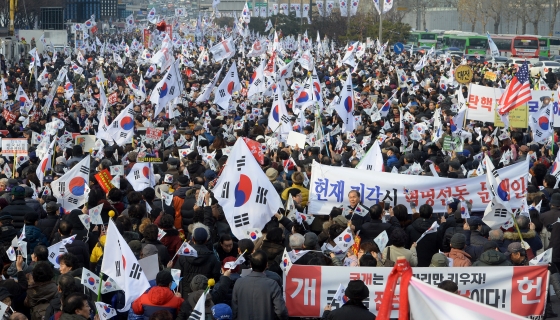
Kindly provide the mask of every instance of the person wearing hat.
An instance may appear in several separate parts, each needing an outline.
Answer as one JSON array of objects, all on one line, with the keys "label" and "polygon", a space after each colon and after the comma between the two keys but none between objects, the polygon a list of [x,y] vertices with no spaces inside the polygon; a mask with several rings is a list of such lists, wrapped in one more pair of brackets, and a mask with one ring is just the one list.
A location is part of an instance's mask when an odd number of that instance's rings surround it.
[{"label": "person wearing hat", "polygon": [[[212,309],[215,305],[215,303],[223,301],[233,283],[230,277],[232,272],[230,269],[222,269],[223,273],[222,275],[212,288],[207,291],[205,303],[205,311],[206,315],[210,315],[212,313]],[[203,275],[198,275],[193,278],[190,285],[192,292],[189,293],[181,307],[178,319],[188,319],[191,315],[198,301],[208,286],[208,278]]]},{"label": "person wearing hat", "polygon": [[443,253],[439,253],[439,252],[433,255],[430,262],[429,267],[449,267],[449,260]]},{"label": "person wearing hat", "polygon": [[212,315],[214,320],[224,320],[233,319],[233,314],[230,306],[226,304],[222,303],[214,305],[211,309],[212,313]]},{"label": "person wearing hat", "polygon": [[54,201],[49,201],[46,205],[46,209],[47,215],[45,219],[41,219],[37,222],[37,226],[41,231],[47,238],[50,244],[58,228],[58,225],[60,221],[58,214],[59,212],[60,204]]},{"label": "person wearing hat", "polygon": [[248,319],[271,320],[277,319],[284,320],[288,320],[288,313],[282,293],[282,290],[277,282],[267,277],[264,272],[267,268],[268,262],[267,254],[261,250],[257,250],[251,255],[250,262],[252,268],[252,272],[246,276],[237,280],[233,288],[232,303],[233,319]]},{"label": "person wearing hat", "polygon": [[190,284],[193,278],[197,275],[203,275],[209,278],[213,278],[216,280],[220,278],[220,270],[221,264],[216,258],[213,251],[210,251],[206,245],[209,238],[209,232],[206,226],[199,223],[197,223],[193,229],[192,236],[191,245],[197,252],[197,257],[187,256],[180,256],[174,266],[175,269],[180,269],[182,278],[181,282],[182,296],[186,297],[192,290]]},{"label": "person wearing hat", "polygon": [[[516,222],[522,237],[522,240],[527,243],[530,246],[527,249],[527,254],[529,261],[537,255],[537,251],[543,248],[543,244],[541,239],[539,235],[535,231],[536,226],[531,222],[528,217],[523,215],[519,215],[516,219]],[[508,246],[511,242],[517,242],[522,241],[519,237],[519,233],[516,231],[504,231],[504,246]]]},{"label": "person wearing hat", "polygon": [[505,254],[499,251],[498,244],[493,241],[487,241],[483,246],[483,252],[478,260],[471,265],[476,266],[512,266],[512,263],[508,259]]},{"label": "person wearing hat", "polygon": [[281,196],[283,200],[288,200],[288,194],[289,190],[293,189],[297,189],[301,191],[301,205],[302,207],[306,207],[309,199],[309,190],[303,186],[304,178],[304,174],[298,171],[293,173],[291,178],[293,183],[291,187],[287,188],[283,191]]},{"label": "person wearing hat", "polygon": [[179,311],[184,300],[178,292],[175,293],[170,289],[173,282],[173,278],[169,270],[159,271],[156,277],[156,285],[143,294],[133,302],[132,307],[134,313],[138,315],[143,315],[145,319],[149,318],[154,313],[158,311],[165,310],[170,312],[174,318],[178,315]]},{"label": "person wearing hat", "polygon": [[179,179],[180,174],[178,170],[178,165],[179,167],[180,162],[178,158],[174,158],[170,157],[167,161],[167,169],[164,174],[168,174],[173,176],[173,181],[177,181],[178,177]]},{"label": "person wearing hat", "polygon": [[0,243],[4,245],[5,247],[9,247],[14,237],[17,237],[19,232],[13,225],[13,219],[11,215],[0,212]]},{"label": "person wearing hat", "polygon": [[21,186],[17,186],[11,189],[12,200],[11,204],[3,209],[0,214],[1,215],[11,215],[13,222],[13,226],[17,229],[21,229],[24,224],[24,218],[26,213],[35,213],[35,211],[30,207],[26,205],[25,198],[25,188]]},{"label": "person wearing hat", "polygon": [[466,247],[466,236],[462,233],[455,233],[452,237],[450,243],[451,251],[445,254],[446,257],[453,259],[453,267],[467,267],[472,265],[471,257],[468,253],[462,250]]},{"label": "person wearing hat", "polygon": [[464,231],[465,236],[470,239],[470,245],[477,246],[484,246],[488,240],[488,239],[481,235],[482,229],[484,228],[488,228],[483,222],[481,218],[477,216],[473,216],[467,219],[467,221],[470,229]]},{"label": "person wearing hat", "polygon": [[188,226],[193,223],[194,211],[194,206],[196,203],[195,193],[193,191],[193,187],[190,180],[188,176],[182,175],[177,179],[177,183],[179,186],[173,193],[172,207],[174,208],[175,212],[175,217],[174,226],[179,230],[188,230]]},{"label": "person wearing hat", "polygon": [[[363,304],[363,300],[369,297],[369,290],[362,280],[351,280],[348,284],[344,292],[345,297],[349,300],[343,304],[342,307],[338,308],[333,311],[331,305],[329,304],[324,308],[324,312],[321,319],[337,320],[358,319],[375,319],[375,315],[369,311],[367,307]],[[339,302],[340,305],[342,302]]]},{"label": "person wearing hat", "polygon": [[508,250],[509,260],[512,264],[514,266],[525,266],[529,265],[529,260],[527,257],[527,253],[526,249],[523,248],[520,242],[513,242],[508,245]]}]

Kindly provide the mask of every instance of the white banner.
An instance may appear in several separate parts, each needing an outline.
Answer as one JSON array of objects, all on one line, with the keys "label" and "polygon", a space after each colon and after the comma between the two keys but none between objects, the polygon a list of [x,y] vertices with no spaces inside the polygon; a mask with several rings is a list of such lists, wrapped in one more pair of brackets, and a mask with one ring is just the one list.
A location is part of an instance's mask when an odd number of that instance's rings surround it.
[{"label": "white banner", "polygon": [[482,86],[471,83],[469,86],[468,105],[467,119],[489,122],[494,122],[495,107],[504,90],[504,89]]},{"label": "white banner", "polygon": [[[468,110],[467,119],[488,122],[494,122],[495,107],[504,90],[504,89],[481,86],[474,84],[470,84],[469,88],[468,103]],[[558,99],[554,93],[554,91],[548,90],[531,90],[532,99],[527,104],[529,114],[536,112],[543,105],[539,98],[547,96],[552,98],[551,104],[553,104],[552,110],[554,115],[554,127],[560,127],[560,111],[558,105]]]},{"label": "white banner", "polygon": [[[435,212],[446,212],[446,198],[455,197],[464,200],[472,200],[472,212],[484,212],[491,199],[491,194],[488,188],[485,175],[478,177],[462,179],[453,179],[436,177],[396,174],[384,172],[376,172],[347,168],[328,166],[313,162],[309,199],[309,213],[323,215],[328,215],[333,207],[348,205],[348,191],[357,190],[360,194],[362,204],[368,207],[383,201],[390,201],[392,205],[403,204],[410,210],[408,201],[414,201],[417,205],[428,204],[432,206]],[[528,181],[528,162],[523,162],[498,170],[500,176],[503,180],[503,187],[510,195],[510,204],[512,208],[519,208],[526,192]],[[410,196],[405,196],[403,188],[408,188]]]},{"label": "white banner", "polygon": [[[502,267],[426,268],[413,268],[413,273],[415,277],[430,285],[435,286],[445,280],[451,280],[458,285],[460,295],[465,296],[475,301],[495,307],[504,311],[527,317],[543,315],[546,300],[548,285],[548,266],[525,266],[523,267]],[[332,301],[339,285],[346,287],[350,280],[362,280],[369,289],[369,297],[362,302],[373,313],[377,315],[382,300],[387,278],[393,268],[334,267],[293,265],[284,279],[284,291],[286,303],[290,316],[297,317],[320,317],[325,306],[332,303],[333,310],[342,306],[340,301]],[[392,306],[391,318],[398,318],[399,299],[400,287],[397,285]]]}]

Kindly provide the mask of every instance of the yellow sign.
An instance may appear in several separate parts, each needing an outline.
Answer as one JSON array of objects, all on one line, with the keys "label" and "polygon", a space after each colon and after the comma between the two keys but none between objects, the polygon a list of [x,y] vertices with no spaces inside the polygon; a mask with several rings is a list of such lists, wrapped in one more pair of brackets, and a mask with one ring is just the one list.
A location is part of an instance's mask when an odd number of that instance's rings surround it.
[{"label": "yellow sign", "polygon": [[[525,104],[517,108],[516,108],[509,113],[509,117],[510,127],[517,128],[521,128],[523,129],[528,127],[528,109],[527,104]],[[504,127],[504,123],[501,120],[497,112],[495,112],[495,117],[494,122],[495,126],[500,127]]]},{"label": "yellow sign", "polygon": [[497,74],[493,72],[489,71],[487,71],[484,76],[484,78],[492,81],[496,81],[497,77]]},{"label": "yellow sign", "polygon": [[465,84],[465,85],[470,83],[473,77],[473,72],[472,68],[467,65],[461,65],[456,68],[455,73],[455,78],[457,82],[461,84]]}]

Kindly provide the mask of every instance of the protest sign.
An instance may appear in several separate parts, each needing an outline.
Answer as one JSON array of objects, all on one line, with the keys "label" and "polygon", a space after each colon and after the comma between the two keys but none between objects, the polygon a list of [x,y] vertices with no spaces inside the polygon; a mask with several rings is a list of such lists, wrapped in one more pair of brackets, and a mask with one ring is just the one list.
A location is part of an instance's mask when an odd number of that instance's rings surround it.
[{"label": "protest sign", "polygon": [[109,105],[113,105],[117,103],[118,97],[118,95],[116,91],[112,93],[108,96],[108,101]]},{"label": "protest sign", "polygon": [[443,140],[442,150],[447,151],[451,151],[462,152],[463,150],[463,142],[461,138],[462,137],[459,137],[445,136]]},{"label": "protest sign", "polygon": [[[333,207],[348,205],[348,191],[355,190],[359,192],[361,203],[367,207],[388,200],[394,208],[397,204],[403,204],[410,210],[408,201],[414,201],[416,205],[427,204],[433,207],[434,212],[447,212],[446,201],[449,197],[454,197],[464,200],[472,200],[472,211],[484,212],[491,199],[491,193],[488,187],[485,175],[478,177],[459,179],[453,179],[425,176],[406,175],[383,172],[376,172],[339,167],[327,166],[314,162],[312,168],[309,202],[309,212],[314,214],[328,215]],[[509,192],[511,208],[521,207],[521,201],[525,197],[528,180],[528,162],[522,162],[498,170],[505,191]],[[406,186],[409,191],[409,195],[405,195],[402,186]]]},{"label": "protest sign", "polygon": [[81,145],[82,147],[83,152],[91,152],[89,151],[95,148],[95,145],[96,139],[95,135],[79,135],[75,137],[75,144],[77,145]]},{"label": "protest sign", "polygon": [[2,152],[2,156],[12,156],[16,154],[19,155],[26,155],[28,152],[28,143],[27,139],[23,138],[4,138],[1,140]]},{"label": "protest sign", "polygon": [[493,72],[489,71],[486,71],[484,75],[484,78],[492,81],[496,81],[497,77],[497,74]]},{"label": "protest sign", "polygon": [[146,131],[145,136],[146,138],[155,141],[157,141],[162,138],[163,130],[159,128],[147,128]]},{"label": "protest sign", "polygon": [[110,174],[108,169],[103,169],[98,173],[94,175],[95,178],[105,193],[107,193],[112,189],[114,188],[113,184],[111,183],[112,177]]},{"label": "protest sign", "polygon": [[[527,317],[541,316],[544,312],[549,279],[547,266],[526,266],[522,267],[493,267],[429,268],[413,268],[414,277],[432,286],[436,286],[445,280],[451,280],[458,285],[460,295],[465,296],[475,301],[495,307],[504,311]],[[341,283],[345,285],[351,280],[362,280],[369,289],[369,297],[362,301],[369,311],[377,315],[382,299],[386,284],[387,278],[393,268],[372,268],[293,265],[284,279],[285,296],[286,304],[290,316],[299,317],[320,317],[326,304],[330,304],[333,310],[342,307],[342,301],[332,301],[338,287]],[[400,287],[397,285],[392,307],[391,318],[398,318],[399,299]]]},{"label": "protest sign", "polygon": [[[499,88],[486,87],[474,84],[470,84],[469,88],[468,103],[468,108],[467,119],[488,122],[495,122],[495,126],[503,126],[503,123],[499,119],[495,112],[497,104],[504,90]],[[543,106],[540,97],[552,97],[551,103],[553,106],[552,110],[554,115],[554,127],[560,127],[560,110],[558,107],[558,102],[554,91],[548,90],[531,90],[531,100],[525,105],[519,107],[510,112],[510,125],[516,128],[527,128],[528,114],[536,112]]]},{"label": "protest sign", "polygon": [[[509,121],[510,127],[524,129],[528,127],[528,105],[523,105],[513,110],[509,114]],[[504,124],[500,118],[497,112],[495,112],[494,125],[498,127],[504,127]]]}]

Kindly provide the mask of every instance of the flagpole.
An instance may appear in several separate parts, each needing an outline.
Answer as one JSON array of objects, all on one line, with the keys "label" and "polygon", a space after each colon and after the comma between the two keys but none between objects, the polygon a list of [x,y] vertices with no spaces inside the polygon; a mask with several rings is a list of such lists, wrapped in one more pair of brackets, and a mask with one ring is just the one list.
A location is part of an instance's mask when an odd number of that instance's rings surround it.
[{"label": "flagpole", "polygon": [[[176,253],[170,261],[173,261],[176,256],[177,256],[180,249],[181,248],[180,246],[179,250],[178,249]],[[182,244],[181,246],[186,242],[186,239],[185,239]]]},{"label": "flagpole", "polygon": [[16,166],[17,154],[17,150],[16,153],[14,155],[14,160],[12,174],[12,178],[15,178],[15,171],[17,170]]},{"label": "flagpole", "polygon": [[[514,222],[514,225],[517,231],[520,238],[521,244],[524,241],[518,225],[516,221],[515,216],[512,212],[511,214]],[[518,210],[516,212],[520,210],[518,208]]]}]

